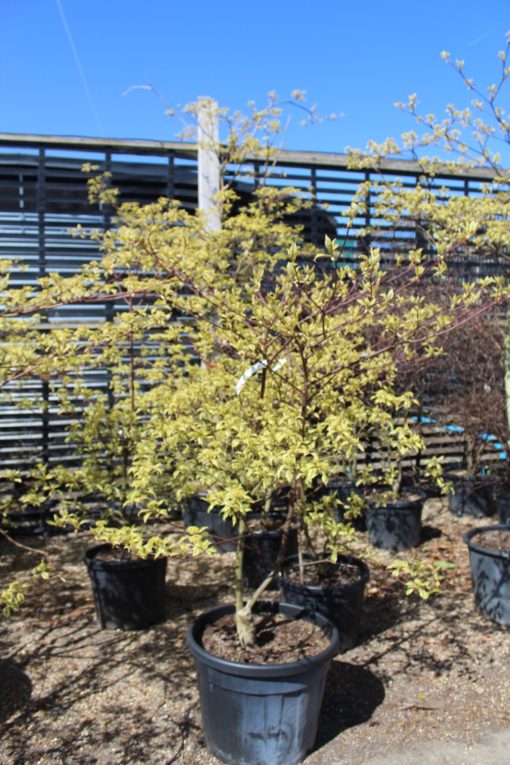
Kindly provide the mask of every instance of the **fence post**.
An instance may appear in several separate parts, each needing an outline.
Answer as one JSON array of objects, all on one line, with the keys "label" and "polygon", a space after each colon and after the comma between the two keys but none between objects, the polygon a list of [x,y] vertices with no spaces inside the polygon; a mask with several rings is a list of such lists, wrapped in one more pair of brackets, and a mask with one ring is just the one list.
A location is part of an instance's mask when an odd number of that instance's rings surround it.
[{"label": "fence post", "polygon": [[221,229],[221,218],[217,198],[220,188],[219,134],[218,117],[218,103],[212,99],[201,99],[198,119],[198,207],[206,213],[209,230],[213,231]]}]

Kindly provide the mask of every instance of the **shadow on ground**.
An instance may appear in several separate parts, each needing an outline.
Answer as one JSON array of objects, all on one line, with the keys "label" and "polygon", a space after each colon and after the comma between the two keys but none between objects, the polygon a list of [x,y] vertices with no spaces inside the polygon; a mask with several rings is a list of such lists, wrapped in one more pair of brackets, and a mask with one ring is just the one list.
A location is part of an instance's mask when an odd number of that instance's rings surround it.
[{"label": "shadow on ground", "polygon": [[358,643],[363,643],[369,640],[375,636],[389,629],[399,622],[402,612],[402,603],[400,598],[390,595],[386,595],[382,597],[379,594],[366,597],[363,604],[359,638]]},{"label": "shadow on ground", "polygon": [[433,539],[439,539],[442,535],[442,531],[438,528],[434,526],[428,525],[423,525],[421,531],[421,537],[420,544],[425,543]]},{"label": "shadow on ground", "polygon": [[32,691],[32,684],[30,678],[13,662],[9,660],[0,660],[0,723],[4,722],[17,712],[23,709],[29,703]]},{"label": "shadow on ground", "polygon": [[[38,634],[36,643],[24,648],[14,662],[10,660],[0,662],[0,723],[2,743],[0,757],[2,764],[38,765],[42,762],[104,765],[149,762],[156,764],[176,761],[189,736],[198,739],[197,702],[192,659],[183,640],[183,628],[169,620],[142,634],[99,629],[93,620],[75,619],[75,624],[61,625],[58,634],[50,628]],[[41,681],[42,667],[51,665],[60,668],[49,685]],[[33,692],[30,675],[34,674],[34,688],[37,677],[38,693]],[[93,757],[95,751],[102,752],[99,760]],[[178,712],[173,710],[174,702],[178,702]]]},{"label": "shadow on ground", "polygon": [[327,680],[318,733],[314,750],[318,749],[347,729],[365,722],[369,720],[378,706],[383,702],[385,695],[383,684],[376,675],[367,669],[341,661],[337,660],[332,663]]}]

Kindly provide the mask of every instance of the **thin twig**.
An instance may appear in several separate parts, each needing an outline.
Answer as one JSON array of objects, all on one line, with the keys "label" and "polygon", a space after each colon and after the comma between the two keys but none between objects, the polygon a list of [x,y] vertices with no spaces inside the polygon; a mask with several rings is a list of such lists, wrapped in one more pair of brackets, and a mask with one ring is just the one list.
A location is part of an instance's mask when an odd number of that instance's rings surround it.
[{"label": "thin twig", "polygon": [[14,539],[4,530],[0,528],[0,533],[8,542],[21,549],[38,554],[47,559],[49,559],[49,554],[41,550],[38,550],[30,546],[22,544]]}]

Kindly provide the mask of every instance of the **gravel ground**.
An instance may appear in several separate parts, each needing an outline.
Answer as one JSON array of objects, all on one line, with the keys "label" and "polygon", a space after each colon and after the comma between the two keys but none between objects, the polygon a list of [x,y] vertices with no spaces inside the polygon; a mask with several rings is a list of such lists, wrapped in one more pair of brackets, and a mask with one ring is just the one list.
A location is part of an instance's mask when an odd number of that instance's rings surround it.
[{"label": "gravel ground", "polygon": [[[201,611],[230,599],[225,570],[233,568],[233,553],[209,559],[170,561],[167,578],[167,618],[162,624],[143,632],[102,631],[98,626],[82,557],[91,540],[84,535],[69,538],[57,537],[47,543],[47,551],[58,560],[59,577],[32,590],[21,613],[0,624],[0,765],[169,765],[173,763],[196,765],[217,763],[204,747],[193,663],[185,644],[186,630],[192,618]],[[467,551],[461,532],[481,522],[451,517],[443,501],[430,500],[425,507],[423,551],[455,561],[442,594],[429,602],[403,598],[399,584],[389,580],[382,567],[370,563],[372,575],[366,599],[359,646],[335,659],[328,680],[316,747],[306,760],[307,765],[362,765],[398,749],[419,747],[423,742],[458,741],[468,746],[490,732],[510,729],[509,690],[510,632],[481,618],[473,609]],[[31,557],[2,542],[0,549],[0,586],[14,570],[23,571]],[[431,762],[425,745],[423,762]]]}]

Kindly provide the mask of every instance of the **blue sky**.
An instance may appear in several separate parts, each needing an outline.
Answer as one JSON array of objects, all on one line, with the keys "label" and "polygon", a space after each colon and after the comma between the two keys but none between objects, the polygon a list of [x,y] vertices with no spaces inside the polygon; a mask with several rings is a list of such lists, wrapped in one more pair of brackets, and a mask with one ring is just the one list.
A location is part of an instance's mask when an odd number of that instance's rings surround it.
[{"label": "blue sky", "polygon": [[130,87],[150,84],[173,106],[182,105],[200,95],[211,95],[228,107],[243,108],[249,98],[263,104],[267,92],[274,89],[284,98],[295,88],[304,89],[322,114],[343,113],[339,121],[301,128],[297,113],[286,133],[285,148],[341,152],[346,145],[364,146],[369,139],[380,140],[413,127],[412,120],[395,109],[393,103],[416,91],[424,111],[441,114],[447,102],[466,103],[464,86],[439,57],[443,48],[466,61],[466,67],[485,88],[498,77],[497,51],[505,45],[505,32],[510,29],[510,6],[507,0],[430,0],[426,3],[372,0],[359,3],[330,0],[228,0],[183,2],[169,0],[0,0],[0,132],[53,134],[174,140],[180,124],[166,116],[162,102],[152,93]]}]

